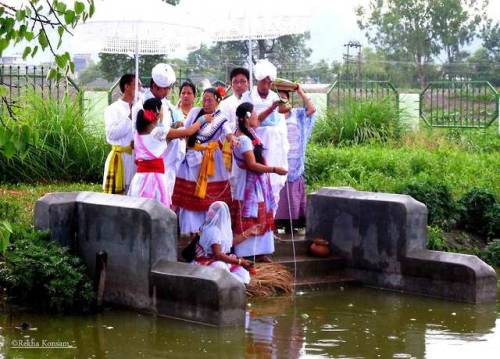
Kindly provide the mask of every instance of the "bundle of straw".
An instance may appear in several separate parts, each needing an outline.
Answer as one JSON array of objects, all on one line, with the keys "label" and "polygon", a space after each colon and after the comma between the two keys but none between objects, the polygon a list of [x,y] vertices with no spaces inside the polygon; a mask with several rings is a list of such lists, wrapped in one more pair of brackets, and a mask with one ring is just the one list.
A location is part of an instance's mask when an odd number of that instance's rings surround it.
[{"label": "bundle of straw", "polygon": [[281,295],[290,295],[293,291],[293,277],[286,267],[277,263],[259,263],[255,265],[255,274],[252,274],[250,283],[246,287],[246,293],[248,297],[267,297]]}]

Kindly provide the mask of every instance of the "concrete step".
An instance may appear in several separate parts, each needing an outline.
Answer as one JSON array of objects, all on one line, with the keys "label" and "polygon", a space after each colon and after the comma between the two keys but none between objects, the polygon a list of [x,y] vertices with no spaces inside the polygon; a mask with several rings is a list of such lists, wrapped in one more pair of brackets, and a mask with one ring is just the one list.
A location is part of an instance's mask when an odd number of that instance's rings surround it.
[{"label": "concrete step", "polygon": [[307,254],[309,246],[311,242],[307,240],[303,237],[296,238],[292,241],[291,239],[283,239],[275,240],[275,251],[273,255],[275,257],[282,257],[293,256],[295,246],[295,256],[303,256]]},{"label": "concrete step", "polygon": [[305,277],[296,281],[294,286],[296,292],[304,290],[306,291],[323,289],[336,288],[350,286],[360,285],[360,283],[351,277],[346,274],[344,270],[338,270],[333,274],[317,277],[319,276],[315,276]]},{"label": "concrete step", "polygon": [[[332,275],[337,271],[343,269],[345,266],[345,261],[343,258],[332,256],[325,258],[318,258],[305,255],[296,256],[296,278],[299,280],[309,277],[322,277]],[[291,257],[273,257],[273,261],[283,264],[290,270],[293,275],[294,272],[294,259]]]}]

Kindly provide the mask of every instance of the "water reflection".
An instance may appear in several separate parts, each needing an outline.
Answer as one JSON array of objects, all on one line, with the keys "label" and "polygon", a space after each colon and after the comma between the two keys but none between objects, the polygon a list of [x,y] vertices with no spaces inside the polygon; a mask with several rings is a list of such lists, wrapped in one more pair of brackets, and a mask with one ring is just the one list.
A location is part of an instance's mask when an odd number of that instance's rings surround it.
[{"label": "water reflection", "polygon": [[[488,357],[484,351],[500,351],[500,318],[498,307],[494,305],[468,305],[363,288],[350,288],[343,291],[313,292],[291,298],[279,298],[254,302],[248,309],[246,328],[227,328],[221,329],[118,310],[107,310],[100,314],[90,317],[36,315],[24,313],[13,313],[10,321],[8,313],[0,316],[0,354],[8,358],[187,358],[297,358],[301,357],[398,358],[417,357],[440,358],[447,357],[462,358],[474,356]],[[19,340],[52,341],[67,341],[72,348],[62,349],[14,349],[12,343]],[[21,330],[15,326],[24,322],[29,323],[32,330]]]}]

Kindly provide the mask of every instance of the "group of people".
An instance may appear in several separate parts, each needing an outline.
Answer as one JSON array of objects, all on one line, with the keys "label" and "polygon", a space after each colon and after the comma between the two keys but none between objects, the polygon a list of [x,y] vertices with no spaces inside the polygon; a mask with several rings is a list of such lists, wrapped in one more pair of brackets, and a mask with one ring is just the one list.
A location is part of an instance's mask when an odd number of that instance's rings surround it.
[{"label": "group of people", "polygon": [[305,207],[304,159],[306,146],[315,118],[315,107],[299,84],[295,88],[305,107],[293,108],[290,104],[290,92],[285,89],[271,90],[277,74],[275,66],[266,60],[259,60],[255,66],[256,87],[249,89],[250,75],[246,68],[234,68],[230,74],[232,95],[225,98],[223,89],[209,87],[202,90],[202,107],[193,107],[198,91],[190,81],[181,84],[179,104],[173,105],[168,98],[177,77],[169,64],[158,64],[153,68],[148,91],[134,104],[136,78],[130,73],[120,79],[121,98],[105,110],[106,139],[112,147],[105,164],[103,187],[105,192],[155,199],[177,212],[181,235],[198,236],[195,260],[198,264],[217,266],[228,270],[245,284],[250,280],[247,269],[253,264],[250,260],[266,262],[274,251],[274,238],[275,220],[303,220]]}]

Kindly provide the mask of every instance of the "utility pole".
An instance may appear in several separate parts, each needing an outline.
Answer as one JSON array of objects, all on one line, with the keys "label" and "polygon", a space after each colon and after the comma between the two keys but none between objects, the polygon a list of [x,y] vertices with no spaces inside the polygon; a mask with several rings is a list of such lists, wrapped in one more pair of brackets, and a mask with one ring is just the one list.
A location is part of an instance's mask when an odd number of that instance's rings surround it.
[{"label": "utility pole", "polygon": [[[346,47],[346,52],[343,56],[344,64],[346,69],[346,73],[351,80],[354,77],[351,73],[351,64],[356,64],[356,76],[359,80],[361,77],[361,49],[362,45],[357,41],[350,41],[343,46]],[[350,48],[354,48],[357,53],[356,55],[351,55]]]}]

